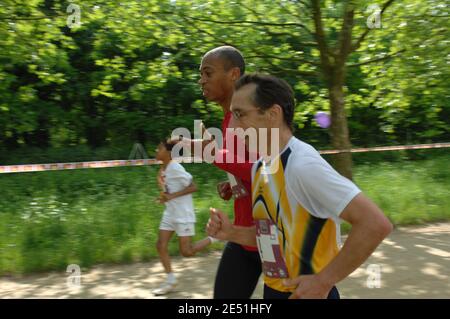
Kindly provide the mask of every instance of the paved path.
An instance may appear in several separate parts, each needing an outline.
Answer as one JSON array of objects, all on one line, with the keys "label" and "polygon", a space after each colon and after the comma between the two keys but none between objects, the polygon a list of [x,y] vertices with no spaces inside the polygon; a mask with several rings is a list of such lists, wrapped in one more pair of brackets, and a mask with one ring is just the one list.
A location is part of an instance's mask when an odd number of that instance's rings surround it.
[{"label": "paved path", "polygon": [[[419,227],[400,228],[394,231],[383,243],[364,265],[355,271],[349,278],[338,284],[342,298],[450,298],[450,222]],[[81,286],[77,288],[70,288],[66,285],[68,273],[50,273],[11,278],[0,278],[0,298],[156,298],[150,293],[164,277],[162,266],[156,260],[150,262],[111,266],[96,266],[82,273]],[[178,290],[162,298],[211,298],[215,274],[221,252],[212,252],[192,258],[173,258],[173,267],[179,280]],[[381,288],[367,288],[369,273],[368,268],[374,270],[381,269]],[[262,284],[261,280],[252,298],[262,298]]]}]

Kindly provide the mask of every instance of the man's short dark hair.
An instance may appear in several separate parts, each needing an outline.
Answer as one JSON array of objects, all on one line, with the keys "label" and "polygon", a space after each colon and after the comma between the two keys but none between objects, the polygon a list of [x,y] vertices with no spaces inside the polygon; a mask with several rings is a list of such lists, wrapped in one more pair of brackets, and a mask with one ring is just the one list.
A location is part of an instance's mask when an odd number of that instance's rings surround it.
[{"label": "man's short dark hair", "polygon": [[224,67],[227,72],[232,68],[235,67],[239,68],[241,77],[245,72],[245,62],[242,53],[237,49],[231,46],[220,46],[206,53],[205,56],[212,54],[224,61]]},{"label": "man's short dark hair", "polygon": [[168,139],[162,141],[159,143],[165,147],[167,151],[171,152],[173,148],[176,144],[176,142],[173,142]]},{"label": "man's short dark hair", "polygon": [[252,83],[256,85],[254,93],[251,98],[255,106],[263,110],[268,109],[275,104],[277,104],[282,108],[284,120],[288,127],[292,130],[295,105],[294,93],[290,85],[285,81],[274,76],[262,74],[258,74],[248,74],[243,76],[236,82],[235,87],[236,91],[244,86]]}]

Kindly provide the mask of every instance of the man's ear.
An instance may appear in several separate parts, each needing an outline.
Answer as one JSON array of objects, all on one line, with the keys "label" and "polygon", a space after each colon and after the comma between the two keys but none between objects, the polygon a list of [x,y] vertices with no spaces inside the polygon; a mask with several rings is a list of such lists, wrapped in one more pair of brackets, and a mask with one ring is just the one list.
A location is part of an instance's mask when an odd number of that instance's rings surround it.
[{"label": "man's ear", "polygon": [[233,67],[231,71],[232,71],[232,75],[231,73],[232,79],[234,81],[236,81],[241,77],[240,70],[238,67]]},{"label": "man's ear", "polygon": [[283,113],[281,105],[275,104],[271,106],[268,111],[270,118],[271,121],[274,122],[278,119],[283,117]]}]

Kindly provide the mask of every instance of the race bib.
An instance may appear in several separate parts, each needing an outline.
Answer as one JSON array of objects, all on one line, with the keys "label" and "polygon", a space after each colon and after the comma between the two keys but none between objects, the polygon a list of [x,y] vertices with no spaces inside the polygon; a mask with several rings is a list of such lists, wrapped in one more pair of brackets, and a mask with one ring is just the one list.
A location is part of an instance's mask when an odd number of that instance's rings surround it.
[{"label": "race bib", "polygon": [[236,178],[235,176],[229,173],[227,173],[232,192],[235,199],[241,198],[249,195],[246,189],[241,180]]},{"label": "race bib", "polygon": [[283,257],[278,239],[278,234],[276,225],[269,219],[260,219],[256,220],[256,227],[257,243],[262,263],[263,272],[264,272],[266,276],[273,278],[288,278],[288,273],[285,261]]}]

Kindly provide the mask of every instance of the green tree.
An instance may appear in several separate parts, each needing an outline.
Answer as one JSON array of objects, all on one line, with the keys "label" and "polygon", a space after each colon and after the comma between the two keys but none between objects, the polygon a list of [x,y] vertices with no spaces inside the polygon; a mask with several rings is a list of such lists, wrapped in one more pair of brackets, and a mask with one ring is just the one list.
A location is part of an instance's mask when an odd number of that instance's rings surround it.
[{"label": "green tree", "polygon": [[[192,128],[193,119],[203,118],[211,126],[220,126],[220,109],[202,99],[197,82],[200,58],[209,49],[224,44],[234,45],[244,53],[249,71],[272,73],[285,79],[294,87],[298,103],[295,114],[295,123],[302,128],[300,135],[318,146],[347,150],[351,144],[362,145],[449,140],[448,66],[448,6],[437,0],[391,0],[378,3],[381,26],[370,29],[367,24],[368,19],[377,15],[377,9],[372,7],[372,1],[330,1],[307,0],[295,1],[239,0],[228,2],[216,0],[138,1],[117,2],[108,0],[80,2],[81,26],[68,28],[68,1],[21,1],[4,0],[0,5],[0,148],[15,148],[23,146],[55,147],[86,144],[92,147],[110,146],[129,147],[136,141],[153,144],[179,126]],[[332,125],[329,130],[319,129],[311,119],[318,110],[331,111]],[[335,155],[335,167],[344,175],[351,178],[351,153]]]}]

